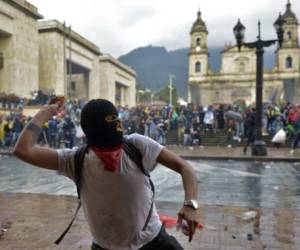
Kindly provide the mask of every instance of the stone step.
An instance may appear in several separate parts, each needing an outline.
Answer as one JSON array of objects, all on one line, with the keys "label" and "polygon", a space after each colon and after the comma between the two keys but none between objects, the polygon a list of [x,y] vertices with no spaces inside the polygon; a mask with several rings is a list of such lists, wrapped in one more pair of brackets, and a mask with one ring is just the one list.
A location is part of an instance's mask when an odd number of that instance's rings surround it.
[{"label": "stone step", "polygon": [[[218,131],[215,133],[209,133],[202,135],[201,139],[202,141],[202,145],[211,146],[227,145],[230,144],[238,146],[244,146],[246,143],[246,139],[241,141],[230,139],[232,140],[227,141],[227,136],[225,131]],[[181,144],[183,143],[179,141],[177,137],[177,131],[168,131],[167,136],[166,134],[167,145],[170,145]],[[274,145],[271,141],[273,137],[272,135],[266,135],[268,136],[263,136],[263,140],[265,141],[267,146],[274,146]],[[290,147],[292,143],[292,139],[289,139],[284,146]]]}]

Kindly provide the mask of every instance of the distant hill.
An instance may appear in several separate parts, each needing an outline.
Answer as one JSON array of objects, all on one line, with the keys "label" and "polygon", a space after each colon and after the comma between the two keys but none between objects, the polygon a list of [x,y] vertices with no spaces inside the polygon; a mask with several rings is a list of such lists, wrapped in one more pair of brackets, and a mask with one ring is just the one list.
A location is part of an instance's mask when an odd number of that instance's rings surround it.
[{"label": "distant hill", "polygon": [[[175,76],[173,83],[177,86],[178,95],[182,97],[186,97],[187,91],[188,69],[188,54],[189,50],[188,48],[184,48],[171,51],[167,51],[165,47],[151,46],[143,47],[135,49],[127,54],[119,57],[120,61],[132,67],[137,72],[138,76],[137,82],[146,88],[148,88],[153,91],[157,91],[163,87],[168,81],[170,74]],[[218,71],[220,69],[221,61],[221,52],[224,47],[217,47],[213,48],[209,48],[209,62],[211,67],[214,71]],[[266,51],[265,56],[265,68],[272,68],[274,62],[275,56],[273,51]]]},{"label": "distant hill", "polygon": [[173,82],[176,86],[178,91],[182,97],[186,95],[186,85],[188,77],[188,49],[181,49],[173,51],[168,51],[163,47],[159,47],[149,46],[135,49],[127,54],[120,57],[119,60],[126,64],[130,66],[137,72],[138,76],[138,83],[142,85],[143,87],[151,89],[153,91],[157,91],[163,87],[168,81],[170,74],[175,76]]}]

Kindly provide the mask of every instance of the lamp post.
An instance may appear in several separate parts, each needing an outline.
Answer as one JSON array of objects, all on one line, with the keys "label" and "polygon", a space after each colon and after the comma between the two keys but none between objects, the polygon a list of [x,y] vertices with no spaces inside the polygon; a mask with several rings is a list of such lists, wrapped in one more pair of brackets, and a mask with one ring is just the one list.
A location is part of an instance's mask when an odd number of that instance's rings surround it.
[{"label": "lamp post", "polygon": [[137,104],[139,104],[140,100],[140,95],[143,95],[145,91],[142,90],[138,90],[137,93]]},{"label": "lamp post", "polygon": [[148,102],[149,100],[150,104],[151,106],[151,93],[152,93],[150,89],[147,88],[145,91],[145,93],[147,96],[146,97]]},{"label": "lamp post", "polygon": [[278,42],[280,48],[283,41],[283,36],[284,32],[283,28],[284,20],[280,13],[274,24],[278,38],[279,39],[273,40],[261,40],[261,25],[259,20],[258,25],[258,32],[257,41],[248,43],[244,43],[245,28],[239,19],[233,30],[236,39],[239,52],[243,46],[256,49],[257,62],[256,65],[256,111],[255,134],[255,140],[252,146],[252,155],[259,156],[263,156],[267,155],[267,150],[265,142],[262,139],[262,111],[263,107],[262,103],[263,99],[263,61],[264,47],[268,47]]},{"label": "lamp post", "polygon": [[169,105],[172,106],[172,97],[173,85],[172,81],[174,77],[174,75],[169,75],[169,86],[168,84],[169,92]]},{"label": "lamp post", "polygon": [[150,101],[151,107],[153,104],[153,99],[155,95],[154,93],[151,93],[150,97]]}]

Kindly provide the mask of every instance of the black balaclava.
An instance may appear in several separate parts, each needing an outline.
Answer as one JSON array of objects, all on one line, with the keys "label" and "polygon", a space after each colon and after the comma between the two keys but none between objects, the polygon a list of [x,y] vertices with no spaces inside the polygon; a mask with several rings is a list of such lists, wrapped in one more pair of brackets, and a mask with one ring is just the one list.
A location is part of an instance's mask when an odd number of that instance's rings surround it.
[{"label": "black balaclava", "polygon": [[118,117],[118,112],[116,108],[110,101],[102,99],[93,99],[86,104],[83,108],[81,115],[81,126],[86,136],[88,145],[92,147],[107,148],[119,146],[122,144],[123,137],[123,133],[121,123]]}]

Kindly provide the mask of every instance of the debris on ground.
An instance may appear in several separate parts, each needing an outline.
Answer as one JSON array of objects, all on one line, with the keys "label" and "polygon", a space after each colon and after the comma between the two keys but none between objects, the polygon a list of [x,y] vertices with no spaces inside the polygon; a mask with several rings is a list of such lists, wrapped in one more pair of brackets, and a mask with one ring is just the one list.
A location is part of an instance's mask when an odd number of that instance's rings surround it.
[{"label": "debris on ground", "polygon": [[2,223],[0,230],[0,240],[4,238],[4,234],[8,231],[9,228],[10,230],[12,223],[10,221],[6,221]]},{"label": "debris on ground", "polygon": [[257,212],[255,211],[246,211],[248,212],[244,212],[242,215],[242,220],[246,221],[254,219],[257,215]]},{"label": "debris on ground", "polygon": [[217,231],[217,228],[213,226],[209,225],[205,225],[205,228],[206,230]]},{"label": "debris on ground", "polygon": [[[178,228],[178,218],[174,216],[172,216],[160,214],[159,217],[161,221],[164,225],[167,228],[171,228],[177,226]],[[200,223],[198,223],[197,228],[198,229],[203,229],[204,227],[204,225]]]},{"label": "debris on ground", "polygon": [[253,235],[249,233],[247,235],[247,240],[252,241],[253,239]]}]

